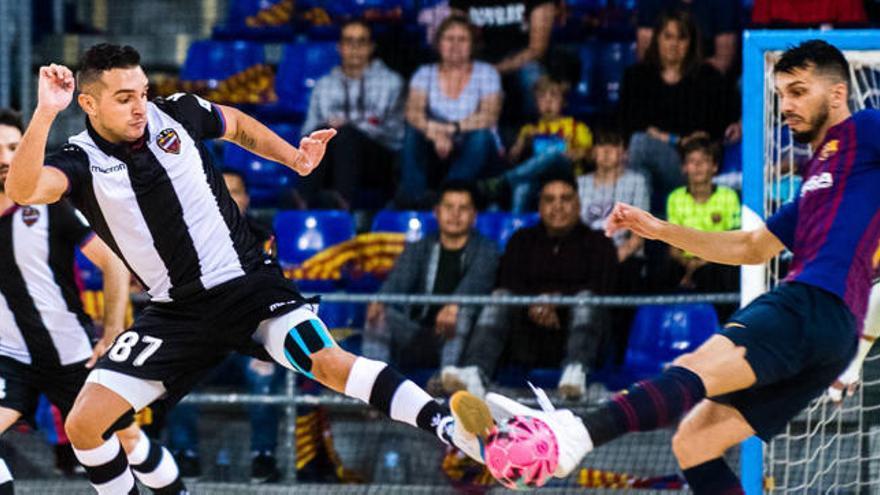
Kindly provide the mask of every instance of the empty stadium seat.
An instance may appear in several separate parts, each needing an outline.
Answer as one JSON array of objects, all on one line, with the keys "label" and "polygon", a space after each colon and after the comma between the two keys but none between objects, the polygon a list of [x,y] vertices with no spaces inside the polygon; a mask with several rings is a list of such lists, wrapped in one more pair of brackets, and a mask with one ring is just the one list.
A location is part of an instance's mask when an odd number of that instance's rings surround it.
[{"label": "empty stadium seat", "polygon": [[589,40],[577,47],[577,53],[580,66],[580,75],[573,89],[569,103],[569,108],[572,113],[579,115],[588,113],[594,109],[597,98],[596,78],[595,71],[600,44],[594,40]]},{"label": "empty stadium seat", "polygon": [[181,79],[186,81],[223,80],[254,65],[265,63],[265,54],[262,44],[244,41],[219,41],[204,40],[193,42],[190,46],[180,74]]},{"label": "empty stadium seat", "polygon": [[75,262],[78,274],[83,283],[83,289],[91,291],[99,291],[103,290],[103,282],[102,273],[79,249],[75,249]]},{"label": "empty stadium seat", "polygon": [[331,210],[307,211],[292,210],[279,212],[275,217],[274,224],[277,240],[279,261],[285,266],[295,266],[321,251],[332,246],[350,239],[355,236],[354,220],[348,212]]},{"label": "empty stadium seat", "polygon": [[[225,21],[222,25],[217,26],[213,31],[213,37],[217,39],[259,39],[268,41],[288,39],[294,34],[292,24],[277,12],[270,16],[275,20],[269,25],[261,20],[254,25],[255,17],[262,11],[267,12],[281,6],[282,0],[230,0]],[[298,7],[303,9],[308,8],[306,1],[300,1]]]},{"label": "empty stadium seat", "polygon": [[[298,176],[294,171],[283,165],[256,155],[232,143],[224,143],[222,168],[227,168],[240,172],[245,178],[253,207],[268,207],[275,206],[275,203],[284,190],[293,188],[296,184]],[[292,144],[297,145],[299,140],[299,127],[287,124],[279,124],[270,126],[277,134]]]},{"label": "empty stadium seat", "polygon": [[625,69],[636,61],[635,42],[609,42],[603,43],[598,54],[596,69],[596,88],[602,104],[605,108],[613,108],[618,104],[620,96],[620,87]]},{"label": "empty stadium seat", "polygon": [[437,231],[437,224],[436,219],[432,212],[382,210],[377,213],[373,220],[372,229],[373,232],[394,232],[406,234],[406,238],[407,242],[414,242],[419,240],[426,234]]},{"label": "empty stadium seat", "polygon": [[646,305],[639,308],[632,324],[625,361],[624,370],[638,379],[655,374],[661,371],[677,357],[685,353],[693,351],[719,329],[718,317],[713,306],[707,303],[695,303],[693,304],[661,305]]},{"label": "empty stadium seat", "polygon": [[499,211],[491,211],[478,214],[476,222],[476,230],[484,236],[497,243],[499,248],[503,249],[509,239],[515,231],[523,227],[530,226],[537,224],[539,220],[539,215],[535,213],[516,214]]},{"label": "empty stadium seat", "polygon": [[295,114],[301,115],[306,112],[311,92],[319,78],[329,73],[333,67],[339,64],[339,57],[335,42],[307,42],[289,44],[284,47],[275,82],[275,86],[279,101],[278,106]]}]

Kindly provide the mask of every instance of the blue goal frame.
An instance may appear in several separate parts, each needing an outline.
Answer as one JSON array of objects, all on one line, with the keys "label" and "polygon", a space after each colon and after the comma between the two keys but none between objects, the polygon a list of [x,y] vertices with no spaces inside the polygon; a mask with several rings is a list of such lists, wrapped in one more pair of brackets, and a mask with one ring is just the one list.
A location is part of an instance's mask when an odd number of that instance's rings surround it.
[{"label": "blue goal frame", "polygon": [[[764,56],[767,51],[784,50],[808,39],[822,39],[843,50],[880,50],[880,30],[746,30],[743,34],[743,75],[742,79],[743,127],[742,152],[743,162],[743,228],[753,227],[758,219],[764,219],[764,141],[765,137],[764,118]],[[759,438],[753,437],[742,443],[741,450],[741,478],[746,495],[758,495],[763,493],[763,446]],[[742,297],[743,305],[756,296],[753,289],[748,287],[744,279]],[[743,268],[744,275],[749,268]]]}]

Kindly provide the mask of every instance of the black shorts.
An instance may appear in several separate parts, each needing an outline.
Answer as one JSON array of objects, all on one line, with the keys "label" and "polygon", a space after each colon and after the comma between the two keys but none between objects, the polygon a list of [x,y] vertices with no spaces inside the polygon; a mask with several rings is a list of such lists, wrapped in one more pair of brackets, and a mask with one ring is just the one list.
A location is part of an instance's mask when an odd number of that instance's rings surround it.
[{"label": "black shorts", "polygon": [[721,333],[738,345],[746,348],[746,358],[757,378],[757,383],[748,389],[712,398],[716,402],[729,404],[740,412],[761,439],[767,442],[784,429],[788,423],[814,399],[822,394],[848,366],[856,352],[858,337],[853,315],[839,297],[820,288],[800,283],[785,283],[758,298],[734,314]]},{"label": "black shorts", "polygon": [[50,402],[56,406],[65,418],[71,409],[78,394],[84,384],[89,371],[84,365],[85,361],[64,366],[54,367],[38,367],[26,364],[6,356],[0,356],[0,406],[17,411],[28,421],[32,422],[38,403],[40,394],[46,395]]},{"label": "black shorts", "polygon": [[261,321],[285,314],[307,303],[318,302],[305,299],[298,291],[293,283],[285,278],[278,269],[270,266],[227,282],[186,300],[148,305],[130,329],[120,335],[111,348],[99,361],[96,368],[110,370],[145,380],[161,381],[166,391],[164,403],[169,406],[181,399],[218,364],[232,352],[236,351],[266,360],[271,360],[263,348],[251,338]]}]

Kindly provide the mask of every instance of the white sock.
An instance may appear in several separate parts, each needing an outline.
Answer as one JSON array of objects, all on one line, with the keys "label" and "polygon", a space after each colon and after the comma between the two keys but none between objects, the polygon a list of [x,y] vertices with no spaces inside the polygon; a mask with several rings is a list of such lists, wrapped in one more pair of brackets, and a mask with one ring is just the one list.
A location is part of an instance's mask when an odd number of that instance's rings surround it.
[{"label": "white sock", "polygon": [[174,484],[180,482],[178,467],[173,457],[167,449],[150,439],[144,432],[140,431],[140,437],[134,449],[128,455],[128,461],[134,474],[140,482],[152,489],[160,489],[169,487]]},{"label": "white sock", "polygon": [[129,467],[125,454],[117,437],[114,435],[102,445],[93,449],[85,450],[74,448],[74,452],[77,458],[86,470],[90,482],[99,495],[138,494],[134,478]]}]

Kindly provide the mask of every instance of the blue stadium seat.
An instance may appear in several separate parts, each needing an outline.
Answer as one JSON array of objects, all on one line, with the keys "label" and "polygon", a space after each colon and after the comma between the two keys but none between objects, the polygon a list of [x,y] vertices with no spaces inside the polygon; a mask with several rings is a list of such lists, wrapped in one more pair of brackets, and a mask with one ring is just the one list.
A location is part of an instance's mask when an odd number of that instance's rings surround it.
[{"label": "blue stadium seat", "polygon": [[[222,168],[227,168],[240,172],[245,178],[253,206],[260,207],[275,206],[275,202],[283,191],[294,187],[299,176],[290,169],[282,165],[254,154],[232,143],[224,143]],[[299,126],[287,124],[279,124],[270,126],[277,134],[292,144],[298,144],[299,138]]]},{"label": "blue stadium seat", "polygon": [[203,40],[193,42],[190,46],[180,74],[182,80],[190,81],[211,80],[223,80],[254,65],[265,63],[265,54],[262,44],[244,41],[219,41]]},{"label": "blue stadium seat", "polygon": [[[248,26],[246,22],[247,18],[255,15],[262,10],[280,2],[280,0],[230,0],[225,21],[220,25],[215,27],[212,36],[216,39],[258,39],[268,41],[278,41],[289,39],[294,33],[292,23],[273,27],[261,27],[257,28]],[[308,2],[300,1],[296,7],[306,11]]]},{"label": "blue stadium seat", "polygon": [[307,211],[292,210],[279,212],[274,219],[274,227],[277,239],[279,261],[285,266],[295,266],[321,251],[332,246],[353,238],[355,234],[354,221],[351,215],[346,211],[323,210]]},{"label": "blue stadium seat", "polygon": [[406,238],[407,242],[414,242],[420,239],[426,234],[437,231],[437,224],[436,219],[432,212],[408,211],[380,210],[373,219],[372,232],[394,232],[406,234]]},{"label": "blue stadium seat", "polygon": [[595,73],[598,55],[601,48],[600,44],[595,40],[589,40],[581,44],[577,49],[578,57],[580,64],[580,76],[572,91],[569,104],[571,112],[578,115],[589,113],[594,109],[598,97],[597,94],[596,81],[598,78]]},{"label": "blue stadium seat", "polygon": [[646,305],[639,308],[631,327],[628,347],[625,359],[624,370],[638,379],[658,373],[678,356],[693,351],[719,329],[718,318],[713,305],[705,303],[671,305]]},{"label": "blue stadium seat", "polygon": [[476,221],[476,230],[486,237],[497,243],[499,248],[503,249],[509,239],[517,229],[524,227],[534,225],[539,221],[539,215],[535,213],[516,214],[498,211],[492,211],[479,214]]},{"label": "blue stadium seat", "polygon": [[75,249],[75,264],[81,279],[84,285],[84,290],[97,291],[103,290],[103,282],[102,273],[79,249]]},{"label": "blue stadium seat", "polygon": [[602,105],[609,109],[614,107],[618,104],[620,96],[620,87],[625,69],[636,61],[635,42],[615,42],[605,42],[601,47],[598,55],[596,73],[596,85]]},{"label": "blue stadium seat", "polygon": [[282,58],[279,64],[275,82],[275,87],[279,100],[280,107],[298,115],[302,115],[306,112],[311,91],[319,78],[329,73],[333,67],[339,64],[339,57],[335,42],[307,42],[289,44],[284,47]]}]

